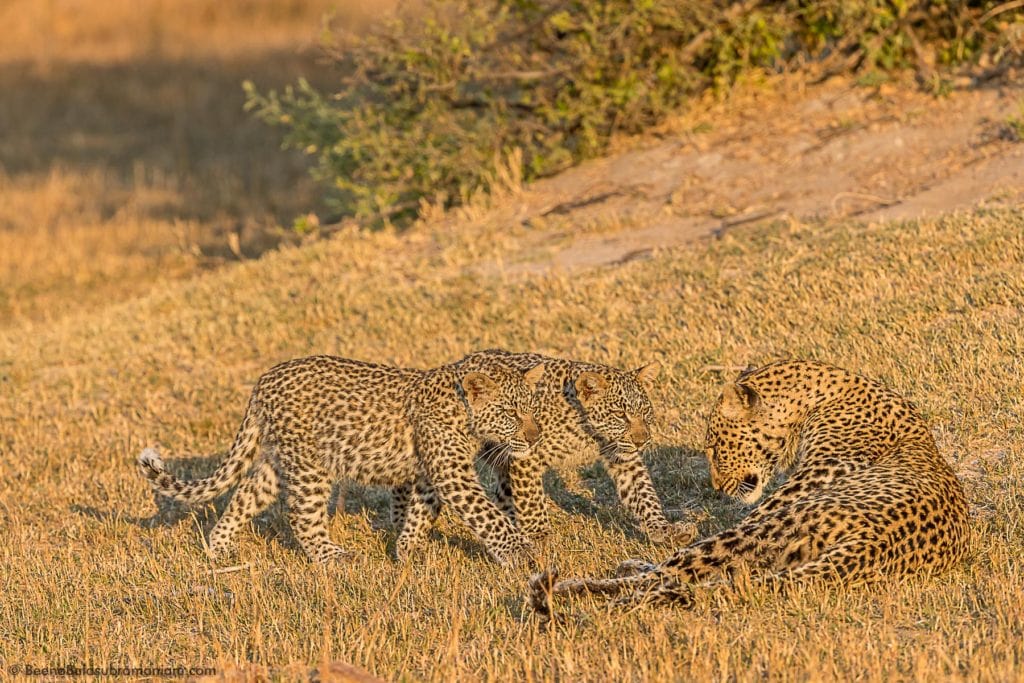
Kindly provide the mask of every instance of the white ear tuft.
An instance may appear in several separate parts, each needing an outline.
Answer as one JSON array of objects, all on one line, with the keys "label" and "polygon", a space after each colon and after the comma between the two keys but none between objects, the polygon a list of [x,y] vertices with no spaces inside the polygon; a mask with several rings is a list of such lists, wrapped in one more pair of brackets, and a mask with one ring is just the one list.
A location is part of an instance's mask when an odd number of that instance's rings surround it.
[{"label": "white ear tuft", "polygon": [[477,407],[491,398],[497,393],[497,385],[495,381],[485,374],[478,372],[469,372],[464,377],[461,383],[464,391],[469,402],[473,407]]},{"label": "white ear tuft", "polygon": [[544,363],[540,363],[524,373],[524,381],[534,392],[538,384],[543,378],[546,370]]},{"label": "white ear tuft", "polygon": [[721,402],[721,411],[723,416],[730,419],[737,419],[749,417],[760,401],[760,397],[756,390],[746,384],[730,383],[723,387]]},{"label": "white ear tuft", "polygon": [[607,389],[608,383],[607,379],[598,373],[587,371],[580,374],[575,383],[576,393],[581,403],[585,404],[602,393]]}]

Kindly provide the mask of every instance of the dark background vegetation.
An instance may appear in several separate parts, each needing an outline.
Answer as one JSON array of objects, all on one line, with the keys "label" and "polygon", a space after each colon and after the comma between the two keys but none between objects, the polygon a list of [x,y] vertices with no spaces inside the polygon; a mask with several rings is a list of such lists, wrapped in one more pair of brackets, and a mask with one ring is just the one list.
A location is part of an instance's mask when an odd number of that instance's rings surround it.
[{"label": "dark background vegetation", "polygon": [[740,79],[750,79],[769,71],[802,69],[819,78],[852,72],[865,84],[877,84],[898,71],[913,70],[920,86],[940,97],[953,88],[952,74],[969,69],[975,83],[996,77],[1021,59],[1024,29],[1016,3],[906,0],[746,0],[742,2],[650,0],[429,0],[359,33],[339,29],[326,43],[342,77],[336,88],[320,89],[304,80],[280,92],[246,84],[247,106],[268,123],[282,127],[286,146],[304,151],[315,159],[314,175],[330,188],[328,198],[335,215],[401,222],[414,216],[422,201],[451,205],[492,184],[499,168],[513,164],[526,180],[554,173],[606,151],[614,135],[641,133],[707,89],[722,91]]}]

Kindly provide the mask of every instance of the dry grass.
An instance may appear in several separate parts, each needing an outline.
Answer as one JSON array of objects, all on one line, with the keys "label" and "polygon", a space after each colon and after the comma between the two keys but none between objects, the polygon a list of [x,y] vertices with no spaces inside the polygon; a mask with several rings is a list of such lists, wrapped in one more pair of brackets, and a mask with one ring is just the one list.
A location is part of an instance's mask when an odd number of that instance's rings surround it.
[{"label": "dry grass", "polygon": [[244,113],[241,82],[249,77],[265,87],[280,87],[302,76],[324,87],[332,81],[331,67],[318,61],[316,48],[324,13],[337,5],[338,20],[348,25],[368,20],[382,5],[361,0],[103,0],[6,0],[0,4],[0,258],[0,321],[52,319],[72,310],[121,299],[244,255],[254,256],[282,240],[281,225],[316,207],[320,191],[309,178],[301,155],[280,152],[280,135]]},{"label": "dry grass", "polygon": [[[580,273],[513,277],[477,273],[480,260],[514,261],[529,236],[509,233],[482,211],[465,213],[460,231],[437,220],[403,237],[352,233],[169,285],[140,298],[47,322],[10,324],[0,332],[0,582],[0,661],[30,664],[258,665],[291,679],[324,660],[344,659],[387,678],[418,680],[861,680],[1015,679],[1024,658],[1022,385],[1024,341],[1024,217],[1019,211],[967,214],[934,222],[876,225],[784,225],[725,234],[724,238],[626,265]],[[311,567],[297,551],[277,509],[263,516],[241,545],[242,571],[213,575],[201,552],[200,531],[215,520],[214,510],[154,512],[154,503],[131,463],[142,446],[160,442],[193,476],[211,471],[231,440],[251,384],[263,369],[284,358],[320,351],[410,365],[431,365],[492,344],[631,366],[658,357],[669,370],[654,398],[664,418],[658,446],[649,456],[657,487],[671,510],[693,505],[713,514],[701,531],[712,532],[734,521],[741,511],[710,494],[700,447],[703,416],[721,378],[700,368],[798,356],[828,360],[880,378],[917,400],[970,491],[975,537],[970,560],[948,575],[850,591],[817,589],[783,597],[753,585],[735,594],[703,593],[692,610],[619,613],[583,599],[566,626],[545,630],[524,610],[524,574],[502,571],[485,560],[465,529],[446,516],[421,559],[406,567],[391,561],[386,494],[351,486],[331,524],[335,539],[360,553],[349,565]],[[544,553],[568,575],[603,573],[627,556],[658,558],[669,551],[647,544],[615,504],[610,482],[600,467],[576,463],[547,482],[557,502],[555,542]]]},{"label": "dry grass", "polygon": [[[0,7],[0,475],[0,676],[18,665],[211,665],[292,680],[324,660],[347,660],[387,678],[537,680],[846,680],[1015,679],[1024,663],[1022,362],[1024,347],[1024,218],[1019,211],[967,214],[936,222],[877,225],[776,225],[620,266],[586,272],[524,275],[540,248],[532,231],[507,218],[515,196],[493,213],[477,204],[450,216],[436,215],[407,235],[344,233],[332,240],[208,272],[211,266],[236,259],[227,241],[234,232],[249,257],[278,242],[276,226],[313,206],[315,192],[298,158],[278,152],[277,133],[247,120],[238,83],[249,76],[270,87],[305,76],[329,79],[308,51],[327,0],[258,2],[11,0]],[[492,344],[631,366],[658,357],[669,371],[655,397],[662,414],[661,445],[648,454],[657,487],[671,510],[692,506],[711,512],[704,533],[730,525],[742,511],[710,494],[700,447],[703,415],[721,377],[700,369],[802,355],[835,362],[881,378],[918,401],[969,489],[976,535],[971,560],[949,575],[854,591],[819,589],[782,598],[753,585],[735,594],[703,593],[693,610],[618,613],[584,599],[565,627],[544,630],[524,609],[525,576],[490,565],[465,529],[446,516],[421,561],[406,567],[392,562],[385,493],[347,486],[331,534],[361,556],[349,564],[315,568],[302,559],[277,509],[261,517],[253,534],[242,534],[242,570],[214,575],[202,554],[200,532],[216,519],[216,510],[156,509],[131,462],[142,447],[159,442],[194,476],[210,472],[230,441],[254,378],[278,360],[318,351],[425,367]],[[572,462],[546,483],[557,504],[555,542],[544,553],[568,575],[603,573],[627,556],[658,558],[669,550],[648,545],[616,504],[611,483],[600,466]],[[342,12],[358,20],[358,4],[342,3]],[[615,215],[592,228],[621,227]]]}]

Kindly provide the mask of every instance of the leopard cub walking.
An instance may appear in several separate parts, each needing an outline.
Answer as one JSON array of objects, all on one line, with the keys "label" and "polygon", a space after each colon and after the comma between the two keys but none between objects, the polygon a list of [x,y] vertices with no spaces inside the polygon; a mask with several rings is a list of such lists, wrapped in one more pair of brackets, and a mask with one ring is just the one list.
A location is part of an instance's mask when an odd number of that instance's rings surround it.
[{"label": "leopard cub walking", "polygon": [[968,508],[961,483],[939,452],[928,427],[913,404],[877,382],[833,366],[807,361],[779,362],[742,373],[735,382],[726,385],[707,423],[706,450],[713,487],[748,504],[760,500],[768,482],[779,472],[792,471],[788,479],[736,526],[678,550],[658,565],[635,560],[622,563],[618,578],[557,581],[554,571],[531,578],[531,600],[536,610],[548,612],[550,595],[581,593],[616,595],[624,602],[685,603],[690,599],[689,587],[744,565],[776,582],[815,579],[849,584],[868,582],[884,575],[899,576],[916,572],[933,573],[950,568],[965,555],[969,538]]},{"label": "leopard cub walking", "polygon": [[548,467],[564,463],[576,464],[581,459],[600,455],[614,483],[622,503],[634,516],[652,541],[682,545],[693,540],[698,532],[693,521],[668,522],[643,457],[643,451],[650,444],[654,425],[654,411],[647,392],[660,371],[660,365],[655,361],[630,372],[603,365],[553,358],[530,353],[510,353],[499,350],[488,350],[474,355],[491,356],[522,370],[542,363],[547,371],[538,386],[536,419],[543,433],[534,450],[534,457],[509,459],[496,469],[497,487],[495,494],[500,506],[515,520],[523,532],[534,538],[546,536],[550,528],[542,482],[543,471]]},{"label": "leopard cub walking", "polygon": [[224,513],[210,533],[209,550],[216,559],[231,553],[238,529],[278,499],[283,489],[291,529],[308,558],[323,562],[349,554],[328,536],[328,501],[334,480],[346,479],[398,489],[404,497],[396,552],[402,559],[424,541],[444,500],[473,531],[496,561],[505,563],[526,557],[530,543],[487,497],[474,470],[474,456],[485,441],[507,445],[509,459],[524,458],[541,434],[533,417],[536,407],[535,386],[546,370],[538,363],[523,372],[492,358],[479,358],[470,363],[445,365],[430,371],[397,368],[323,355],[292,360],[273,367],[257,381],[228,457],[209,478],[186,482],[170,474],[154,449],[145,449],[138,459],[138,468],[157,493],[191,504],[209,502],[239,484]]}]

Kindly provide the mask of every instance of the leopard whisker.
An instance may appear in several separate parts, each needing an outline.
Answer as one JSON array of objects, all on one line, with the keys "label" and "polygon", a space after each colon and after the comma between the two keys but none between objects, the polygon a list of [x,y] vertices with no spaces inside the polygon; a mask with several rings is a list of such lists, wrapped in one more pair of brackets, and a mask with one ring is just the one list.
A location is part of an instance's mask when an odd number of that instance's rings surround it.
[{"label": "leopard whisker", "polygon": [[509,449],[506,443],[497,443],[488,445],[480,454],[478,459],[492,469],[496,469],[506,462],[507,462]]}]

